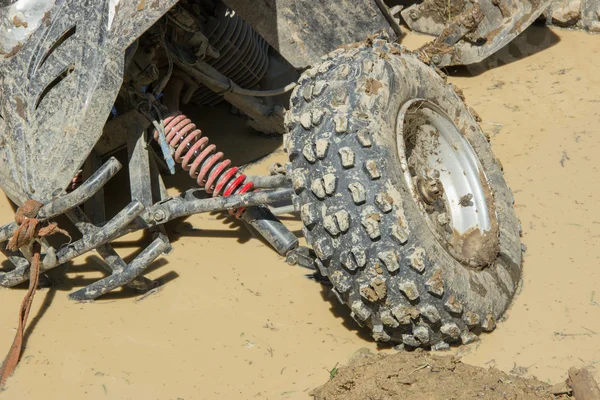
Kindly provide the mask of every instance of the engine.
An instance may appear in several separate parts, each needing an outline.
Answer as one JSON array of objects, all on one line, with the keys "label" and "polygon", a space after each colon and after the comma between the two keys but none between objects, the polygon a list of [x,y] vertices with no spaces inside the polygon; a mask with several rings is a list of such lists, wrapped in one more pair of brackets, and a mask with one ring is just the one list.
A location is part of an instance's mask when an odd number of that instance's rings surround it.
[{"label": "engine", "polygon": [[[128,62],[126,81],[132,81],[138,88],[147,85],[154,85],[153,89],[162,82],[160,76],[171,78],[173,60],[169,60],[170,55],[177,58],[177,62],[193,67],[200,61],[209,65],[238,86],[247,89],[255,89],[268,70],[270,45],[232,10],[220,1],[200,0],[187,0],[179,3],[169,11],[163,24],[158,24],[127,51],[133,58]],[[195,81],[190,77],[182,74],[181,78],[185,80],[186,84],[181,100],[184,104],[190,102],[200,105],[214,105],[223,100],[222,95]]]}]

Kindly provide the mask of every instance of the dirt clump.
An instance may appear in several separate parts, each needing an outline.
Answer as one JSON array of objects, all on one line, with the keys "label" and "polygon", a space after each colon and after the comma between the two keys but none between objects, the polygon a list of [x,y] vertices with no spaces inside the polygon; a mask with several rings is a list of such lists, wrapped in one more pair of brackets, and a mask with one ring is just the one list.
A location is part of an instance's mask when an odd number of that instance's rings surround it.
[{"label": "dirt clump", "polygon": [[553,23],[559,26],[569,26],[573,25],[577,23],[581,16],[581,0],[575,0],[573,1],[564,1],[559,4],[554,3],[559,7],[553,9],[551,16]]},{"label": "dirt clump", "polygon": [[462,0],[450,2],[437,0],[431,0],[423,3],[420,8],[421,12],[420,17],[427,16],[432,18],[435,22],[444,24],[463,12],[465,5],[465,1]]},{"label": "dirt clump", "polygon": [[467,398],[504,399],[561,399],[571,398],[566,395],[554,395],[551,385],[534,379],[528,379],[504,373],[494,368],[487,369],[462,363],[457,357],[433,355],[427,352],[417,351],[413,352],[401,352],[391,355],[374,355],[368,352],[363,352],[354,357],[347,366],[331,372],[332,377],[328,382],[311,393],[316,400],[336,400],[369,399],[373,400],[396,399],[463,399]]}]

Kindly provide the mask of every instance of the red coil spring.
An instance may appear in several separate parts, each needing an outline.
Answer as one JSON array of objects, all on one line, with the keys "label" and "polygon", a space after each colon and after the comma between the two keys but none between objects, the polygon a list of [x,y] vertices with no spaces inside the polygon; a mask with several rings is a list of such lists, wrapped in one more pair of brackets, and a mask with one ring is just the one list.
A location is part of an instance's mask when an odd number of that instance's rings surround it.
[{"label": "red coil spring", "polygon": [[[183,170],[188,171],[191,177],[196,180],[200,187],[204,187],[205,191],[215,197],[220,195],[227,196],[246,193],[252,190],[254,186],[253,182],[246,181],[246,175],[238,173],[239,168],[231,165],[231,161],[227,159],[223,160],[224,156],[223,152],[216,152],[216,146],[208,143],[209,141],[189,118],[179,112],[169,116],[164,121],[166,142],[175,149],[174,160],[182,165]],[[240,218],[245,208],[230,210],[230,214]],[[155,129],[154,134],[155,140],[159,141],[159,133]]]}]

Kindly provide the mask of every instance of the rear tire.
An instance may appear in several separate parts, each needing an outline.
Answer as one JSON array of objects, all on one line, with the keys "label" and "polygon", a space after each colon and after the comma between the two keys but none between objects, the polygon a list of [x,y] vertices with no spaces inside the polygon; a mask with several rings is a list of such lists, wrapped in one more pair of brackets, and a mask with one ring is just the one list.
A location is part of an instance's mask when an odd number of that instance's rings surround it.
[{"label": "rear tire", "polygon": [[[454,342],[470,343],[480,331],[491,331],[508,306],[520,282],[521,270],[521,247],[518,221],[514,213],[512,195],[503,178],[501,168],[478,124],[456,90],[431,68],[400,46],[378,38],[364,44],[337,50],[323,58],[323,63],[305,72],[291,98],[291,109],[285,117],[289,133],[285,138],[291,164],[295,206],[300,211],[307,241],[316,251],[319,270],[332,281],[336,296],[351,309],[355,320],[370,327],[376,341],[403,343],[409,347],[430,347],[441,350]],[[493,204],[494,244],[492,259],[483,266],[471,260],[463,262],[452,256],[429,226],[405,176],[407,167],[400,154],[397,139],[397,120],[401,108],[413,99],[423,99],[438,107],[451,119],[472,148],[484,173],[485,184],[491,188],[489,201]]]}]

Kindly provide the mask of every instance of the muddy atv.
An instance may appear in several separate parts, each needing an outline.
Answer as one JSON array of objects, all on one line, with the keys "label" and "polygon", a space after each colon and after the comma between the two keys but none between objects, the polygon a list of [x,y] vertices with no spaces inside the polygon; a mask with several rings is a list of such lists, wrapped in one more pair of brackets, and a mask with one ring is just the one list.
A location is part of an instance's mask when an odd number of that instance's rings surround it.
[{"label": "muddy atv", "polygon": [[[150,1],[0,0],[0,187],[18,207],[16,221],[0,227],[0,249],[12,265],[0,272],[0,285],[9,288],[29,280],[37,284],[39,275],[94,249],[105,260],[105,277],[70,294],[73,300],[92,300],[124,285],[145,292],[159,284],[142,276],[152,261],[171,249],[163,224],[196,213],[227,211],[244,221],[291,263],[313,268],[331,282],[333,291],[359,324],[369,326],[375,340],[436,349],[475,340],[479,332],[493,330],[515,293],[521,277],[521,242],[511,193],[504,180],[501,166],[460,91],[445,81],[439,67],[479,62],[513,39],[542,13],[547,2],[536,0],[452,2],[452,15],[445,13],[448,2],[432,1],[389,7],[381,1],[323,2],[216,0]],[[283,136],[289,164],[272,168],[271,175],[248,177],[216,148],[193,121],[180,111],[181,105],[207,107],[228,101],[257,131]],[[105,209],[103,187],[123,166],[115,155],[125,148],[131,203],[111,216]],[[400,16],[410,25],[428,25],[438,38],[414,53],[396,43],[401,35]],[[138,229],[148,231],[153,241],[127,264],[109,243]],[[298,240],[268,207],[287,201],[302,218],[304,236],[312,251],[298,245]],[[169,197],[161,177],[183,169],[198,188]],[[75,226],[70,243],[55,244],[56,219],[65,216]]]}]

